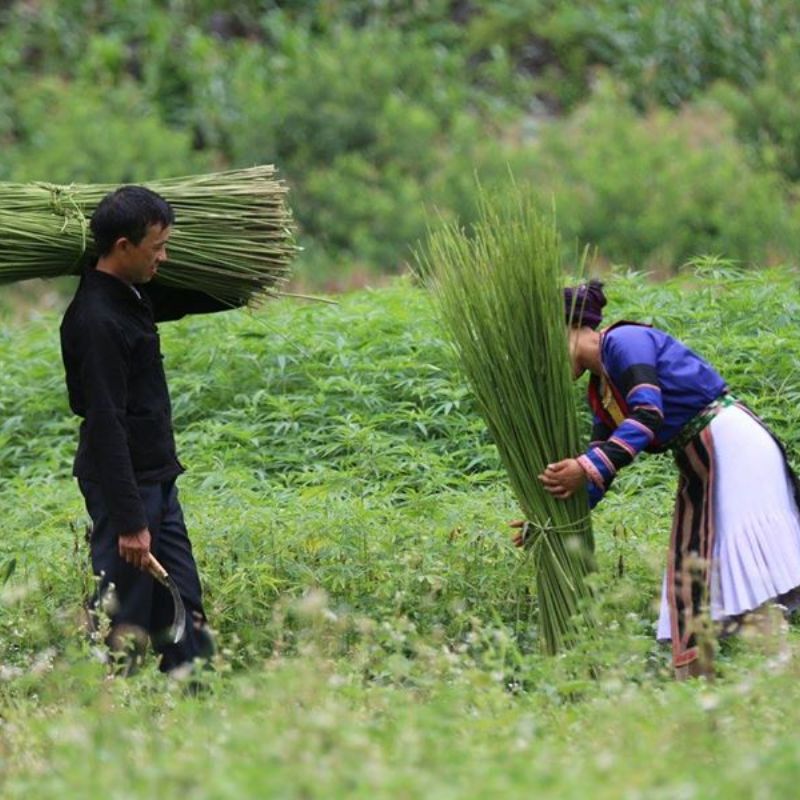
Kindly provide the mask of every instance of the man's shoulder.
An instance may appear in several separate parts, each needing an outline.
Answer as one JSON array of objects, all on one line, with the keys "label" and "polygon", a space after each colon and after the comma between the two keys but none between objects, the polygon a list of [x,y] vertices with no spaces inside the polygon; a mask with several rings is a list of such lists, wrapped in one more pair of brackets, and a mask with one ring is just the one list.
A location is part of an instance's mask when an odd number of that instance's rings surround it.
[{"label": "man's shoulder", "polygon": [[120,329],[119,315],[115,308],[96,294],[83,291],[79,288],[66,310],[62,319],[61,326],[62,332],[78,332],[82,331],[91,332],[95,331],[108,332]]}]

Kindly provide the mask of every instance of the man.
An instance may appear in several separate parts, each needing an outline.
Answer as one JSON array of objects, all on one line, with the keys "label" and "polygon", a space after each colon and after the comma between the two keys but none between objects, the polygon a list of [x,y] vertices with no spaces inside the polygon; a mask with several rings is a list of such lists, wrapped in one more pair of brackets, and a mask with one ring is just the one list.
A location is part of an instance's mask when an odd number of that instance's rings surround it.
[{"label": "man", "polygon": [[[110,616],[112,629],[108,641],[113,652],[129,651],[123,664],[134,666],[149,635],[160,658],[160,670],[167,672],[192,664],[196,657],[208,658],[213,648],[202,604],[200,581],[174,483],[183,469],[177,457],[171,421],[171,411],[156,322],[180,318],[186,314],[224,310],[227,306],[203,293],[150,284],[167,255],[166,250],[175,216],[165,199],[142,186],[124,186],[104,197],[90,220],[99,261],[85,272],[61,324],[61,343],[70,407],[82,420],[74,471],[93,523],[90,545],[93,572],[101,579],[91,609],[103,608]],[[164,641],[163,634],[173,620],[174,608],[169,592],[147,573],[151,552],[175,580],[186,607],[188,622],[184,638],[177,644]]]}]

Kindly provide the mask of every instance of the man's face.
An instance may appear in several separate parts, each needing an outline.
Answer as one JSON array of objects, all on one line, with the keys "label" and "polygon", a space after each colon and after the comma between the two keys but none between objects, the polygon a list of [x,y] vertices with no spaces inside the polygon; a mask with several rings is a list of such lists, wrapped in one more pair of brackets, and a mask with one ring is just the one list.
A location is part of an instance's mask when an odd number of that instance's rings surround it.
[{"label": "man's face", "polygon": [[149,225],[145,237],[136,245],[126,239],[119,240],[120,252],[124,260],[125,277],[130,283],[137,284],[147,283],[156,275],[158,267],[161,263],[167,260],[166,245],[170,237],[172,230],[171,226]]}]

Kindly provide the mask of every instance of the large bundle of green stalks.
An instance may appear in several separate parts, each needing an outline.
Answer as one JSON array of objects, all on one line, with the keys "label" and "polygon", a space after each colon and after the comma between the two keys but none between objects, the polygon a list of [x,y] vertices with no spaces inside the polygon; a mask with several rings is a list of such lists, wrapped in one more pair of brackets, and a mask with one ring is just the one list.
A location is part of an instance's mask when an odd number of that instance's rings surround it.
[{"label": "large bundle of green stalks", "polygon": [[[176,222],[168,247],[169,260],[159,268],[159,280],[171,285],[202,290],[222,300],[234,302],[278,294],[290,275],[291,263],[297,251],[294,239],[294,224],[286,200],[287,186],[275,177],[275,167],[267,165],[252,168],[151,182],[144,184],[166,198],[175,210]],[[99,201],[117,186],[72,184],[68,186],[40,183],[26,184],[0,183],[0,282],[74,274],[95,257],[88,222]]]},{"label": "large bundle of green stalks", "polygon": [[549,463],[578,454],[579,438],[565,324],[559,237],[554,222],[538,214],[529,196],[515,186],[507,196],[481,197],[480,217],[469,232],[452,223],[433,233],[419,264],[436,297],[441,315],[475,395],[481,413],[498,448],[516,496],[529,525],[527,542],[535,560],[540,631],[545,650],[554,653],[574,639],[578,623],[586,625],[590,592],[586,579],[593,566],[593,542],[586,490],[565,501],[550,496],[537,478]]}]

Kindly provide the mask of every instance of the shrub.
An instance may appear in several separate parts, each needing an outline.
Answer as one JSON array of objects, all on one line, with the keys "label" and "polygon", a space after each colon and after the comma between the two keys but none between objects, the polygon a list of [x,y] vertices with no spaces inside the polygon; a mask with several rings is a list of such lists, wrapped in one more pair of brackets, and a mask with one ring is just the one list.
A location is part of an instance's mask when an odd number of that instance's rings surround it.
[{"label": "shrub", "polygon": [[102,183],[128,182],[207,171],[211,164],[210,154],[193,152],[190,136],[185,132],[171,129],[162,122],[157,111],[134,85],[125,83],[109,91],[104,88],[46,78],[25,86],[25,102],[19,105],[17,117],[17,143],[6,149],[6,157],[0,164],[0,175],[3,179],[17,181],[42,180],[59,183],[79,182]]},{"label": "shrub", "polygon": [[700,93],[716,80],[724,79],[739,87],[750,87],[762,75],[766,58],[780,33],[796,33],[800,25],[800,14],[794,0],[776,0],[767,4],[750,0],[684,0],[670,4],[657,0],[519,0],[515,2],[495,2],[472,19],[467,39],[473,50],[505,56],[536,76],[538,91],[564,108],[571,108],[589,95],[594,68],[604,65],[625,83],[630,98],[641,108],[655,104],[675,107]]},{"label": "shrub", "polygon": [[791,255],[798,240],[797,224],[793,220],[784,185],[775,172],[756,172],[748,163],[746,150],[734,137],[732,120],[719,107],[705,102],[687,106],[679,113],[659,110],[640,118],[606,83],[589,104],[567,120],[551,125],[538,145],[537,181],[545,203],[555,198],[560,226],[567,240],[595,245],[605,259],[652,268],[676,268],[696,253],[713,252],[743,262],[771,262]]},{"label": "shrub", "polygon": [[766,73],[761,81],[746,91],[730,83],[722,83],[713,89],[713,96],[734,116],[739,136],[751,146],[762,164],[769,168],[777,169],[792,181],[800,181],[800,86],[796,77],[800,71],[800,52],[798,52],[796,36],[782,36],[767,59]]},{"label": "shrub", "polygon": [[[280,52],[269,56],[258,46],[243,48],[235,58],[230,79],[228,140],[233,163],[276,162],[294,186],[293,205],[305,233],[332,258],[353,257],[391,268],[409,256],[409,247],[426,232],[426,207],[451,208],[448,179],[459,172],[471,179],[486,152],[480,148],[487,129],[475,123],[471,107],[474,97],[462,76],[465,65],[461,56],[430,47],[420,38],[376,27],[356,33],[344,27],[323,42],[296,30],[285,34]],[[504,148],[495,146],[491,157],[497,166]]]}]

